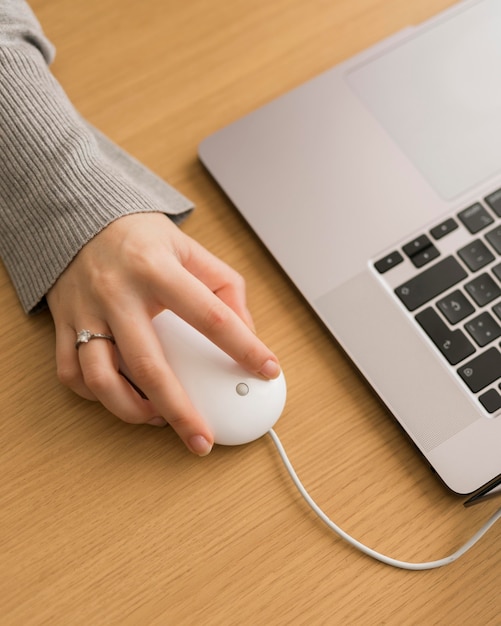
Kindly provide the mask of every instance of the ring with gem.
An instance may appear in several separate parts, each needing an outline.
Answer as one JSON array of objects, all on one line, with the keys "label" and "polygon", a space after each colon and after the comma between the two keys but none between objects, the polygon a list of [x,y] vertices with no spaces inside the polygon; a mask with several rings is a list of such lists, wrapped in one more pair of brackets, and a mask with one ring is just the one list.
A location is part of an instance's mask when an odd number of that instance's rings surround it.
[{"label": "ring with gem", "polygon": [[87,329],[83,329],[77,332],[77,337],[75,347],[78,350],[81,344],[85,344],[94,339],[105,339],[111,341],[114,345],[115,341],[113,336],[109,334],[99,333],[93,333]]}]

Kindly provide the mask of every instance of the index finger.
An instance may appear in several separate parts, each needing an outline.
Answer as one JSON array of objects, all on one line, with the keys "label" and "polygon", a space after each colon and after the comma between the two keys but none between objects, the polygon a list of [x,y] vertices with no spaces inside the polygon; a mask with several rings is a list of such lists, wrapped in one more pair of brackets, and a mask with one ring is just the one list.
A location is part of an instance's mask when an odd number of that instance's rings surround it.
[{"label": "index finger", "polygon": [[158,289],[165,294],[165,308],[169,308],[180,317],[202,333],[248,371],[269,378],[275,378],[279,376],[280,370],[278,359],[270,349],[261,341],[237,313],[191,273],[181,266],[176,271],[170,274],[164,285],[159,285]]}]

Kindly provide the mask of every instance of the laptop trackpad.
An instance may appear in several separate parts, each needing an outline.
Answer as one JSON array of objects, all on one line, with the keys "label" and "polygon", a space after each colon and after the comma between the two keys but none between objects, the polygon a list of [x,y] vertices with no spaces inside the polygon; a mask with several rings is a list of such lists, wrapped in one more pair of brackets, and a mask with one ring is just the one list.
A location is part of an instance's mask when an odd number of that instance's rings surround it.
[{"label": "laptop trackpad", "polygon": [[437,20],[428,31],[410,39],[352,71],[347,78],[351,87],[443,199],[450,200],[499,172],[501,161],[501,39],[499,35],[501,23],[501,3],[497,0],[487,0],[461,10],[448,20]]}]

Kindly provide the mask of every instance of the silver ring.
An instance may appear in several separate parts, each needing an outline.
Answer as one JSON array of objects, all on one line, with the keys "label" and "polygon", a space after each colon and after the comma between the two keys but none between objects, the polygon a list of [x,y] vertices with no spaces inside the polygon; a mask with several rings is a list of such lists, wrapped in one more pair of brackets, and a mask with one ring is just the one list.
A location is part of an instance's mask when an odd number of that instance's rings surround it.
[{"label": "silver ring", "polygon": [[74,347],[78,350],[81,344],[87,343],[94,339],[105,339],[111,341],[114,345],[115,341],[113,336],[109,334],[97,333],[92,333],[91,331],[84,329],[77,332],[77,339]]}]

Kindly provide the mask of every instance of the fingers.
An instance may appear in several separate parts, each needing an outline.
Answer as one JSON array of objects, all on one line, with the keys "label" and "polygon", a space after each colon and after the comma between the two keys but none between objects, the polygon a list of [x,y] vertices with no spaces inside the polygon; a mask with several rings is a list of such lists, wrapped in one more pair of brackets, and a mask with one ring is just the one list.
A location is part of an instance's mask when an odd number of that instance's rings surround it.
[{"label": "fingers", "polygon": [[114,335],[128,374],[135,383],[149,399],[160,415],[164,417],[191,451],[202,456],[209,453],[213,444],[213,436],[203,419],[194,407],[166,360],[151,321],[146,314],[138,310],[134,315],[120,316],[112,324]]},{"label": "fingers", "polygon": [[103,339],[97,339],[82,345],[84,349],[76,350],[75,345],[76,333],[72,328],[66,327],[59,330],[56,335],[56,359],[58,376],[61,382],[83,398],[94,401],[99,400],[106,408],[126,422],[133,423],[148,423],[158,426],[166,426],[166,421],[160,416],[150,401],[142,399],[124,378],[119,374],[116,350],[110,341]]},{"label": "fingers", "polygon": [[[76,332],[68,327],[57,333],[56,347],[59,379],[79,395],[90,400],[97,400],[113,414],[126,422],[135,424],[146,423],[157,426],[164,426],[169,422],[191,452],[201,456],[208,454],[213,446],[213,435],[197,412],[166,362],[150,320],[146,317],[133,324],[119,322],[113,333],[116,341],[116,345],[105,339],[95,339],[81,345],[79,349],[75,348]],[[117,348],[119,346],[129,374],[146,398],[142,397],[119,371]],[[101,328],[95,332],[110,334],[109,329]]]},{"label": "fingers", "polygon": [[115,346],[110,342],[103,339],[96,339],[80,347],[77,354],[85,387],[111,412],[126,422],[136,424],[149,422],[160,416],[151,402],[141,397],[118,371],[118,367]]},{"label": "fingers", "polygon": [[246,311],[245,283],[238,274],[195,242],[191,240],[188,251],[181,259],[183,264],[172,270],[167,279],[161,274],[158,293],[165,294],[164,306],[172,310],[206,336],[246,369],[268,378],[275,378],[281,373],[277,356],[255,335],[252,322],[246,324],[246,319],[251,317]]},{"label": "fingers", "polygon": [[71,389],[76,393],[86,399],[95,401],[97,398],[93,392],[87,387],[84,381],[75,346],[76,334],[74,329],[65,325],[56,326],[56,354],[57,374],[60,381]]},{"label": "fingers", "polygon": [[[172,306],[172,310],[206,336],[243,367],[253,373],[259,374],[267,378],[276,378],[280,373],[280,368],[277,357],[255,334],[230,307],[226,306],[218,297],[207,289],[199,282],[188,277],[183,280],[185,290],[189,295],[189,300],[176,301]],[[196,308],[186,305],[190,301],[200,303]]]},{"label": "fingers", "polygon": [[204,284],[222,301],[226,304],[255,332],[255,326],[247,306],[245,280],[240,274],[221,260],[213,255],[194,240],[189,240],[189,245],[183,248],[180,260],[184,268]]}]

